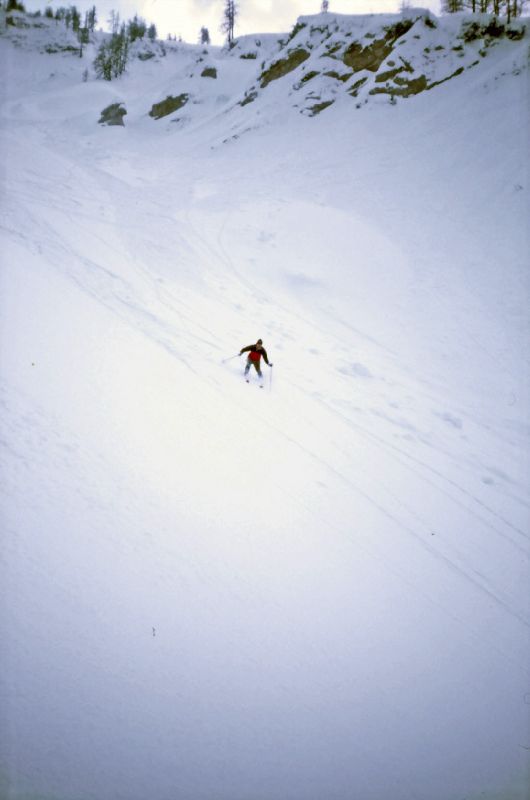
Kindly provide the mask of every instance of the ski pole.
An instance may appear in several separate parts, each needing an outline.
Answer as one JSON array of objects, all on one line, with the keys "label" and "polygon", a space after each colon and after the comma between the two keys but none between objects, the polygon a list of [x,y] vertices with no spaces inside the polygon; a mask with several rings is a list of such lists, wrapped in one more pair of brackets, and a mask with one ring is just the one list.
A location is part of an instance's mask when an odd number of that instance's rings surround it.
[{"label": "ski pole", "polygon": [[271,393],[272,389],[272,365],[271,363],[270,380],[269,385],[270,389],[269,389]]},{"label": "ski pole", "polygon": [[235,355],[222,360],[221,364],[222,363],[225,363],[229,361],[234,359],[235,358],[240,356],[241,354],[239,353]]}]

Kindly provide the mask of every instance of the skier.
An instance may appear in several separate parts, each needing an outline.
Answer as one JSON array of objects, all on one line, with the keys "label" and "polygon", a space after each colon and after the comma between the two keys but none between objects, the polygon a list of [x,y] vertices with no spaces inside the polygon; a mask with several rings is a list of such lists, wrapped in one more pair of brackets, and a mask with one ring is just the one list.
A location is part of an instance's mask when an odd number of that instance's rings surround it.
[{"label": "skier", "polygon": [[249,353],[246,364],[244,374],[247,382],[249,382],[248,374],[251,366],[255,368],[260,380],[263,380],[263,377],[260,365],[261,357],[263,357],[268,366],[272,368],[273,364],[268,361],[267,353],[263,345],[262,339],[258,339],[255,344],[242,348],[239,354],[240,356],[245,352]]}]

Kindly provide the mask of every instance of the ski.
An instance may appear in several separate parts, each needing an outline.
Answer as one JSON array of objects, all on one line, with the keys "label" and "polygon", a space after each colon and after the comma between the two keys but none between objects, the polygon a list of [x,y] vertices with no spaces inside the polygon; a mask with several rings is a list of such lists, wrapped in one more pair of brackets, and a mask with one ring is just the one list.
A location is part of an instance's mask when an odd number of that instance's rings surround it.
[{"label": "ski", "polygon": [[[250,380],[249,378],[245,378],[246,383],[249,384],[250,384]],[[259,386],[259,388],[264,388],[264,383],[260,383]]]}]

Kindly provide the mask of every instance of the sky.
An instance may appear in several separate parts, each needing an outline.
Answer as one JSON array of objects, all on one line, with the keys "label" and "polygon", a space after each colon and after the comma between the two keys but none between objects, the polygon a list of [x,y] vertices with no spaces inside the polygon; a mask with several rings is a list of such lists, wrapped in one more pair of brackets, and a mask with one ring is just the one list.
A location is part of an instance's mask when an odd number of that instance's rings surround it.
[{"label": "sky", "polygon": [[[225,0],[76,0],[77,7],[84,11],[95,4],[98,11],[99,25],[106,30],[109,13],[114,8],[125,19],[130,19],[136,12],[150,23],[154,21],[160,38],[166,38],[168,34],[174,34],[189,42],[197,42],[200,26],[207,26],[213,43],[222,44],[224,35],[219,30]],[[319,13],[322,0],[239,0],[239,14],[236,27],[236,35],[271,32],[281,32],[290,30],[300,15]],[[330,12],[351,14],[395,12],[400,7],[400,0],[330,0]],[[24,0],[28,11],[42,10],[47,5],[46,0]],[[439,0],[427,0],[414,4],[438,13],[440,6]],[[65,2],[51,2],[53,8],[69,4]]]}]

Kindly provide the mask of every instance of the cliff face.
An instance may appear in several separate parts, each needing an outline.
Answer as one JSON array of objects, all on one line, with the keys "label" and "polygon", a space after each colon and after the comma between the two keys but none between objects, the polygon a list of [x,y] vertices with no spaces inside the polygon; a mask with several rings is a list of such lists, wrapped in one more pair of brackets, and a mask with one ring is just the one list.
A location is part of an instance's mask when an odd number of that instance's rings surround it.
[{"label": "cliff face", "polygon": [[[288,35],[271,34],[241,37],[231,49],[146,40],[136,41],[130,49],[126,71],[121,78],[111,81],[113,98],[126,104],[127,125],[133,125],[148,115],[156,121],[163,118],[184,127],[223,113],[227,132],[269,124],[294,112],[314,116],[338,103],[358,109],[373,103],[395,103],[438,88],[471,72],[479,74],[505,71],[510,60],[514,72],[525,70],[528,32],[525,18],[509,23],[483,15],[453,15],[437,18],[423,9],[409,9],[401,14],[352,16],[328,14],[301,17]],[[49,63],[54,75],[68,73],[89,82],[95,80],[93,61],[98,48],[108,35],[96,32],[81,53],[76,37],[60,23],[18,13],[4,14],[3,37],[18,49],[55,57]],[[126,98],[126,88],[135,86],[134,97]]]},{"label": "cliff face", "polygon": [[357,109],[378,97],[393,101],[397,98],[406,98],[433,89],[471,69],[479,68],[494,48],[510,46],[514,54],[523,53],[521,42],[526,36],[525,24],[519,21],[511,25],[496,22],[487,17],[446,17],[438,20],[426,11],[412,9],[401,15],[344,16],[324,14],[317,17],[302,17],[287,40],[280,42],[280,51],[264,63],[258,85],[250,90],[265,89],[273,80],[281,80],[295,106],[305,113],[314,113],[316,106],[328,107],[343,96],[354,97]]}]

